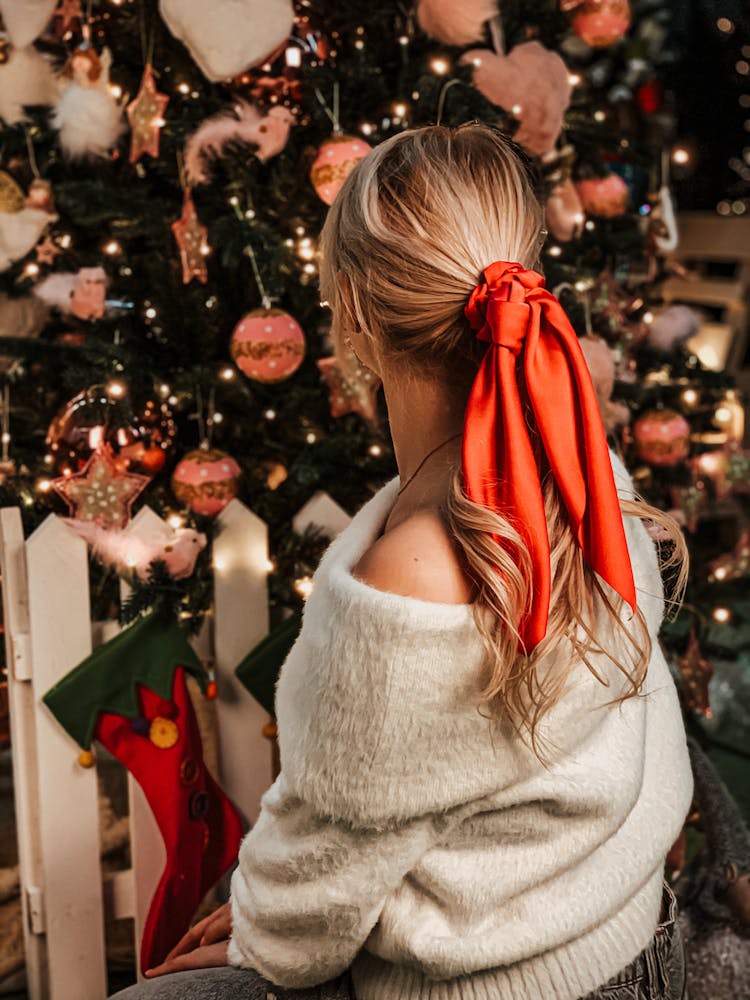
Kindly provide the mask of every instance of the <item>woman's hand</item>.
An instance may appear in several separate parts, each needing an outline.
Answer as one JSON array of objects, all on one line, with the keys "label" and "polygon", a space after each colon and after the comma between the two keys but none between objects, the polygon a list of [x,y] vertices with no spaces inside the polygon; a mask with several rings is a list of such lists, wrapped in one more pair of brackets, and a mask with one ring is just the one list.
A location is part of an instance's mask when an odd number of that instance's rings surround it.
[{"label": "woman's hand", "polygon": [[190,929],[169,953],[163,963],[145,972],[145,977],[150,978],[185,970],[223,966],[227,965],[227,947],[232,928],[230,903],[225,903]]}]

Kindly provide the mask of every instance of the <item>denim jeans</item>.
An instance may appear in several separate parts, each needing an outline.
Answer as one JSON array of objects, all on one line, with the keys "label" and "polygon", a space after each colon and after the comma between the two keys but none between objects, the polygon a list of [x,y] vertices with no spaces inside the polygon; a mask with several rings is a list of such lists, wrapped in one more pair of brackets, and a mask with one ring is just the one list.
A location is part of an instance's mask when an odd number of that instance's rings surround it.
[{"label": "denim jeans", "polygon": [[[178,973],[140,984],[117,994],[113,1000],[356,1000],[349,976],[310,989],[294,990],[275,987],[253,971],[233,968],[221,968]],[[677,903],[674,895],[665,881],[664,893],[667,915],[657,927],[651,943],[623,970],[580,1000],[687,1000],[686,983],[686,964],[683,940],[677,919]],[[527,1000],[544,1000],[537,996]]]},{"label": "denim jeans", "polygon": [[687,968],[684,944],[677,916],[677,901],[669,885],[664,882],[664,898],[667,913],[664,920],[659,923],[650,944],[626,967],[604,984],[588,994],[581,1000],[687,1000]]}]

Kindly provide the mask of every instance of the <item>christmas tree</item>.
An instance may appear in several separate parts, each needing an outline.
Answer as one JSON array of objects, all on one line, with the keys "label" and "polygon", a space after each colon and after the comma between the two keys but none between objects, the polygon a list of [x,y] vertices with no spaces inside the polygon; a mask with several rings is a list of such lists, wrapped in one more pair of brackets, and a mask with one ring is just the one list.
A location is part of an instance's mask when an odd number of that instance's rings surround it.
[{"label": "christmas tree", "polygon": [[[97,536],[120,529],[138,504],[147,503],[176,527],[209,535],[177,569],[160,562],[135,585],[128,615],[168,602],[196,626],[207,612],[211,593],[210,539],[216,514],[237,495],[270,526],[270,591],[276,622],[301,605],[309,578],[327,541],[321,533],[294,534],[293,515],[319,489],[352,513],[396,468],[374,376],[338,365],[327,338],[329,315],[317,292],[317,242],[325,214],[347,174],[372,145],[407,127],[481,119],[507,131],[528,156],[546,207],[548,235],[540,263],[583,340],[611,440],[623,449],[643,495],[681,517],[694,558],[685,606],[663,632],[695,726],[732,764],[747,756],[749,742],[750,603],[742,592],[750,567],[747,535],[748,455],[741,449],[743,409],[726,374],[709,370],[688,345],[698,320],[687,308],[663,305],[661,290],[677,240],[669,173],[690,155],[679,145],[669,80],[678,55],[668,5],[657,0],[575,0],[457,4],[421,0],[412,11],[405,5],[271,0],[201,5],[182,0],[66,0],[7,10],[0,68],[0,307],[3,506],[20,504],[28,531],[52,511],[72,514]],[[104,617],[116,601],[117,577],[110,561],[94,563],[94,617]],[[710,658],[716,674],[709,699]]]}]

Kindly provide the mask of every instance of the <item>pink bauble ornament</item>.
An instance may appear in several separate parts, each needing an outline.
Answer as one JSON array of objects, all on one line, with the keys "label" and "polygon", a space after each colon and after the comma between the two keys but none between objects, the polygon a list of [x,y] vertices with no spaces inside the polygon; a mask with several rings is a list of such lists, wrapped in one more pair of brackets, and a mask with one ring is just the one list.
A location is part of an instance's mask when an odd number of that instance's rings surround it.
[{"label": "pink bauble ornament", "polygon": [[217,449],[197,449],[187,454],[177,465],[174,470],[171,483],[172,491],[179,502],[197,514],[213,516],[221,512],[238,493],[238,482],[241,471],[236,461],[224,452]]},{"label": "pink bauble ornament", "polygon": [[279,382],[289,378],[297,369],[303,360],[305,352],[305,341],[302,329],[291,315],[277,308],[259,308],[248,313],[237,325],[233,331],[230,346],[231,357],[240,370],[247,376],[267,384]]},{"label": "pink bauble ornament", "polygon": [[611,173],[602,178],[597,177],[580,180],[576,186],[581,202],[586,213],[596,216],[608,218],[623,215],[627,210],[629,199],[629,190],[624,180],[617,173]]},{"label": "pink bauble ornament", "polygon": [[672,466],[685,459],[689,454],[690,425],[684,417],[673,409],[650,410],[638,419],[633,428],[634,439],[638,457],[649,465],[665,467]]},{"label": "pink bauble ornament", "polygon": [[346,179],[358,162],[364,158],[372,148],[361,139],[343,134],[334,134],[320,146],[317,156],[311,167],[310,178],[316,192],[325,204],[331,205]]},{"label": "pink bauble ornament", "polygon": [[610,46],[621,39],[629,27],[631,19],[631,12],[628,0],[585,0],[577,8],[572,17],[571,24],[576,35],[589,46],[599,48]]}]

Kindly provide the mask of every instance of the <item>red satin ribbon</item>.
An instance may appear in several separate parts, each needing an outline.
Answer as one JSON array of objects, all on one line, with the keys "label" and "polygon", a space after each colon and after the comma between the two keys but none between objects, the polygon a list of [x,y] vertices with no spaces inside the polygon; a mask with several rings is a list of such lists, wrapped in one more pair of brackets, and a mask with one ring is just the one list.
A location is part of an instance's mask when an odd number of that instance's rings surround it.
[{"label": "red satin ribbon", "polygon": [[542,447],[586,561],[635,611],[636,601],[634,581],[604,428],[590,374],[577,337],[560,303],[544,286],[544,277],[515,263],[497,261],[483,271],[484,281],[474,289],[464,312],[472,329],[488,346],[472,388],[466,411],[463,442],[463,476],[465,493],[472,500],[505,516],[521,534],[531,554],[533,592],[531,608],[519,624],[519,633],[527,654],[543,639],[547,628],[551,587],[549,540],[535,447]]}]

